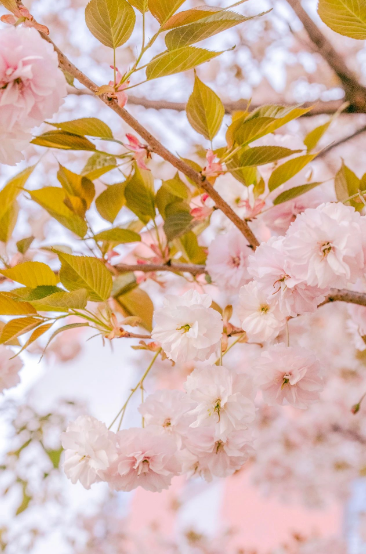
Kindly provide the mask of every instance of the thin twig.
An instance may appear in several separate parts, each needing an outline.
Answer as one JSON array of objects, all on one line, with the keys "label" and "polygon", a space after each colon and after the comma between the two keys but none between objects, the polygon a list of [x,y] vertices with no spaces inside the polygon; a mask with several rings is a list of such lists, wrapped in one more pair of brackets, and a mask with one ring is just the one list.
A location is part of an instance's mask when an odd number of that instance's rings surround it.
[{"label": "thin twig", "polygon": [[149,263],[145,264],[118,264],[113,267],[120,273],[139,271],[147,273],[152,272],[163,271],[175,273],[189,273],[193,275],[206,274],[208,273],[204,265],[176,264],[156,264]]},{"label": "thin twig", "polygon": [[330,151],[339,146],[349,141],[366,132],[366,126],[363,126],[363,127],[359,129],[350,135],[347,136],[334,143],[323,149],[317,157],[317,159],[321,158],[328,154]]}]

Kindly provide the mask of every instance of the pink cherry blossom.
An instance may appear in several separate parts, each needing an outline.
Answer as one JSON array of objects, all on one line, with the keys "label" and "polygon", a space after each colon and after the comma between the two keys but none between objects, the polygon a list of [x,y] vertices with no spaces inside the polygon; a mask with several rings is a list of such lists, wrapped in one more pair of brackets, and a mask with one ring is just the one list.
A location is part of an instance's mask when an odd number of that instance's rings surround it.
[{"label": "pink cherry blossom", "polygon": [[265,205],[264,200],[259,197],[256,197],[254,193],[254,185],[245,186],[234,179],[232,176],[227,175],[219,181],[218,181],[215,187],[221,196],[240,217],[250,219],[256,217],[263,209]]},{"label": "pink cherry blossom", "polygon": [[192,207],[190,213],[193,218],[198,221],[202,221],[208,218],[213,213],[214,209],[214,203],[208,194],[204,192],[198,199],[198,206],[197,203],[197,198],[194,198],[191,205]]},{"label": "pink cherry blossom", "polygon": [[4,346],[0,344],[0,392],[13,387],[20,383],[19,372],[23,366],[22,360],[18,357],[11,359],[14,355],[13,351],[11,349]]},{"label": "pink cherry blossom", "polygon": [[207,163],[205,167],[202,171],[202,175],[204,175],[210,182],[214,183],[217,177],[223,173],[223,167],[216,156],[210,148],[206,153],[206,159]]},{"label": "pink cherry blossom", "polygon": [[63,74],[58,66],[58,57],[51,44],[45,42],[34,28],[13,27],[0,31],[0,127],[12,129],[16,123],[20,123],[25,129],[40,125],[44,119],[52,117],[59,108],[63,102],[63,98],[66,94],[66,82]]},{"label": "pink cherry blossom", "polygon": [[256,341],[263,342],[274,339],[285,325],[285,317],[280,310],[276,299],[272,296],[267,296],[255,281],[252,281],[240,289],[237,312],[243,329],[246,333],[249,341],[255,342]]},{"label": "pink cherry blossom", "polygon": [[129,85],[131,81],[126,81],[122,83],[123,76],[119,71],[117,67],[109,66],[116,71],[116,84],[112,81],[108,82],[110,86],[115,88],[115,95],[118,101],[118,105],[122,108],[124,108],[128,100],[128,96],[125,90]]},{"label": "pink cherry blossom", "polygon": [[323,372],[319,362],[313,354],[304,348],[296,347],[287,347],[285,344],[281,343],[273,346],[264,351],[254,365],[253,369],[256,375],[255,379],[262,391],[264,401],[270,405],[280,404],[278,405],[289,404],[298,408],[305,409],[311,404],[319,400],[319,393],[324,387]]},{"label": "pink cherry blossom", "polygon": [[347,307],[350,318],[347,322],[347,328],[349,332],[352,336],[354,345],[358,350],[362,351],[366,350],[366,307],[358,305],[351,305],[350,303]]},{"label": "pink cherry blossom", "polygon": [[20,6],[13,10],[13,14],[6,14],[1,16],[0,20],[5,23],[11,25],[15,25],[21,21],[25,27],[34,27],[38,31],[43,33],[49,36],[49,29],[45,26],[37,23],[34,18],[30,13],[28,9],[23,6]]},{"label": "pink cherry blossom", "polygon": [[176,442],[173,437],[155,433],[152,428],[132,428],[117,432],[117,449],[118,457],[103,476],[113,490],[131,491],[139,486],[153,492],[159,492],[170,487],[172,477],[179,474],[181,470],[181,465],[178,459]]},{"label": "pink cherry blossom", "polygon": [[218,355],[223,327],[222,319],[219,313],[211,308],[212,300],[209,295],[201,294],[194,290],[190,290],[180,296],[166,295],[162,309],[156,310],[154,315],[155,323],[152,333],[153,340],[160,342],[168,357],[174,361],[182,363],[194,360],[205,361],[212,355]]},{"label": "pink cherry blossom", "polygon": [[107,470],[110,465],[116,457],[115,434],[108,430],[105,424],[90,416],[80,416],[72,423],[68,427],[66,431],[61,436],[62,445],[65,450],[64,472],[74,485],[78,480],[86,489],[90,489],[91,485],[101,479],[101,472]]},{"label": "pink cherry blossom", "polygon": [[10,165],[13,166],[24,159],[22,152],[25,150],[32,138],[31,133],[23,130],[19,124],[15,125],[10,129],[0,123],[0,164]]},{"label": "pink cherry blossom", "polygon": [[214,428],[217,437],[225,437],[231,430],[244,429],[254,420],[255,410],[253,402],[250,397],[252,393],[251,384],[245,375],[239,375],[223,366],[206,366],[194,369],[186,381],[185,388],[190,397],[197,405],[190,413],[195,417],[195,421],[190,425],[192,428],[208,425]]},{"label": "pink cherry blossom", "polygon": [[147,146],[140,143],[137,137],[131,134],[126,134],[126,138],[127,138],[129,143],[128,148],[134,153],[134,157],[136,161],[138,167],[145,170],[149,170],[145,163],[146,159],[150,158],[151,156]]},{"label": "pink cherry blossom", "polygon": [[294,277],[304,280],[308,285],[324,288],[329,286],[336,287],[344,287],[349,283],[353,283],[362,276],[364,264],[363,242],[361,230],[361,217],[351,206],[346,206],[341,203],[325,203],[314,209],[308,209],[297,217],[296,221],[289,228],[284,244],[291,273]]},{"label": "pink cherry blossom", "polygon": [[226,233],[215,238],[209,247],[208,255],[206,265],[209,274],[218,285],[226,290],[234,292],[249,281],[251,277],[248,272],[248,259],[252,251],[247,241],[241,233],[235,228]]},{"label": "pink cherry blossom", "polygon": [[268,298],[273,299],[277,302],[282,315],[294,317],[304,313],[316,311],[318,305],[324,300],[326,291],[323,291],[316,287],[312,287],[308,285],[300,279],[294,278],[291,274],[291,266],[287,261],[283,237],[274,237],[266,243],[262,243],[256,250],[253,256],[249,257],[249,264],[248,271]]}]

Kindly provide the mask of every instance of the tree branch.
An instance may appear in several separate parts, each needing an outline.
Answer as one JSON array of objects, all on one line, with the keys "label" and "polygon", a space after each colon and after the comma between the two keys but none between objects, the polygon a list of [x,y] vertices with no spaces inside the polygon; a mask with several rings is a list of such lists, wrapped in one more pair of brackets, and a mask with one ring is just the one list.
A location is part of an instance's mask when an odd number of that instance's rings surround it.
[{"label": "tree branch", "polygon": [[330,151],[339,146],[349,141],[366,132],[366,126],[363,126],[363,127],[359,129],[350,135],[347,136],[334,143],[329,145],[328,147],[321,151],[319,155],[318,154],[317,159],[321,158],[328,154]]},{"label": "tree branch", "polygon": [[[246,221],[241,219],[223,199],[205,177],[173,154],[138,122],[129,112],[119,106],[116,100],[109,98],[105,93],[98,97],[142,137],[149,146],[151,151],[157,154],[174,167],[185,175],[201,188],[214,200],[216,207],[220,209],[234,224],[239,229],[254,250],[259,244],[259,243]],[[52,41],[49,37],[41,33],[41,36],[48,42],[52,44],[58,56],[60,65],[63,69],[69,73],[87,88],[95,94],[98,90],[98,86],[92,81],[71,62]]]},{"label": "tree branch", "polygon": [[344,289],[331,289],[330,293],[322,304],[318,306],[337,301],[340,301],[359,305],[366,306],[366,293],[362,293],[348,290]]},{"label": "tree branch", "polygon": [[175,273],[189,273],[193,275],[207,274],[208,273],[204,265],[176,264],[155,264],[149,263],[147,264],[117,264],[113,267],[121,273],[133,271],[141,271],[146,273],[151,272],[163,271]]},{"label": "tree branch", "polygon": [[300,0],[286,0],[302,23],[310,39],[319,53],[337,75],[341,81],[346,94],[346,98],[351,104],[349,111],[366,111],[366,88],[360,84],[356,76],[348,67],[341,54],[336,51],[331,43],[323,34],[313,20],[303,8]]}]

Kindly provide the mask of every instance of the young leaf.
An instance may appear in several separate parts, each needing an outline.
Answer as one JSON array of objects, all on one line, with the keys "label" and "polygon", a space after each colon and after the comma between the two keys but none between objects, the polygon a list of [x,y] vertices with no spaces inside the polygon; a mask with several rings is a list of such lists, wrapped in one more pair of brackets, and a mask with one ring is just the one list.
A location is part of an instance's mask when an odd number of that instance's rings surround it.
[{"label": "young leaf", "polygon": [[347,204],[352,206],[359,210],[363,208],[363,204],[358,203],[353,200],[347,201],[348,198],[358,193],[359,190],[361,190],[361,181],[355,174],[352,170],[345,165],[342,159],[342,165],[335,177],[335,191],[338,202],[347,202]]},{"label": "young leaf", "polygon": [[277,119],[270,117],[258,117],[247,121],[245,120],[240,123],[238,120],[233,122],[236,128],[235,130],[233,125],[233,137],[235,141],[238,145],[244,146],[262,137],[270,132],[271,124]]},{"label": "young leaf", "polygon": [[126,203],[125,196],[125,190],[127,181],[122,182],[114,184],[107,187],[97,198],[95,203],[97,209],[99,213],[103,218],[111,223],[113,223],[121,209]]},{"label": "young leaf", "polygon": [[92,181],[91,181],[86,177],[75,174],[68,169],[60,165],[57,177],[63,188],[66,192],[68,196],[75,196],[82,200],[83,209],[81,214],[82,218],[85,214],[85,211],[90,208],[93,199],[95,195],[95,187]]},{"label": "young leaf", "polygon": [[243,152],[240,157],[240,162],[241,166],[245,167],[263,165],[274,162],[297,153],[301,152],[301,150],[292,150],[287,148],[276,146],[259,146],[257,147],[249,148]]},{"label": "young leaf", "polygon": [[30,316],[21,318],[13,319],[4,325],[0,337],[0,344],[5,344],[10,341],[32,330],[42,324],[44,321],[35,317]]},{"label": "young leaf", "polygon": [[51,342],[56,336],[62,332],[76,328],[83,327],[89,327],[89,323],[83,322],[85,323],[74,323],[68,324],[62,327],[57,329],[52,335],[47,343],[45,347],[42,355],[41,358],[42,359],[46,350]]},{"label": "young leaf", "polygon": [[34,165],[24,170],[16,175],[8,181],[4,187],[0,192],[0,221],[6,215],[8,211],[11,207],[24,186],[29,177],[34,169]]},{"label": "young leaf", "polygon": [[9,292],[0,292],[0,315],[28,315],[37,313],[33,306],[27,302],[21,302],[17,300],[16,296]]},{"label": "young leaf", "polygon": [[283,192],[278,196],[274,200],[272,204],[277,205],[287,201],[295,198],[322,184],[321,182],[316,182],[298,186]]},{"label": "young leaf", "polygon": [[33,242],[35,237],[31,236],[23,239],[20,239],[16,244],[18,252],[24,255],[28,250]]},{"label": "young leaf", "polygon": [[105,241],[112,242],[117,244],[121,244],[141,241],[141,236],[137,233],[129,229],[117,228],[107,230],[103,231],[97,234],[94,238],[99,241]]},{"label": "young leaf", "polygon": [[362,0],[319,0],[318,9],[318,13],[323,22],[334,31],[342,35],[356,39],[362,40],[366,40],[366,3]]},{"label": "young leaf", "polygon": [[152,323],[154,307],[152,302],[148,294],[140,288],[135,288],[122,295],[117,297],[117,301],[123,309],[125,316],[136,316],[140,318],[144,327],[151,332],[152,328]]},{"label": "young leaf", "polygon": [[148,0],[129,0],[129,3],[134,7],[140,11],[142,13],[144,13],[148,11],[149,9],[148,4]]},{"label": "young leaf", "polygon": [[85,17],[86,23],[90,31],[100,42],[106,46],[114,49],[125,43],[130,37],[134,28],[136,19],[135,12],[129,3],[125,0],[91,0],[88,4],[85,11]]},{"label": "young leaf", "polygon": [[136,165],[134,174],[127,181],[125,189],[125,198],[127,207],[136,214],[139,219],[146,224],[150,219],[154,219],[156,214],[154,200],[154,181],[150,171],[139,169]]},{"label": "young leaf", "polygon": [[179,211],[172,214],[167,217],[164,224],[164,231],[168,240],[171,241],[176,238],[184,234],[189,231],[193,218],[188,211]]},{"label": "young leaf", "polygon": [[58,281],[54,273],[49,266],[43,263],[34,261],[27,261],[11,268],[0,271],[1,274],[10,279],[31,288],[45,285],[48,286],[56,286]]},{"label": "young leaf", "polygon": [[117,164],[116,159],[114,156],[97,152],[92,154],[88,160],[81,173],[84,176],[92,181],[99,178],[103,175],[115,168]]},{"label": "young leaf", "polygon": [[151,13],[159,22],[162,25],[174,14],[185,1],[186,0],[148,0],[148,6]]},{"label": "young leaf", "polygon": [[149,63],[146,69],[146,75],[148,80],[150,80],[189,70],[220,55],[223,52],[214,52],[203,49],[190,46],[188,46],[175,50],[168,50],[157,56]]},{"label": "young leaf", "polygon": [[208,140],[212,141],[219,130],[221,126],[225,112],[225,109],[218,95],[202,82],[196,74],[193,92],[189,98],[186,108],[187,117],[189,122],[194,129]]},{"label": "young leaf", "polygon": [[308,133],[303,141],[306,147],[308,152],[311,152],[316,146],[328,129],[332,122],[332,118],[329,121],[315,128]]},{"label": "young leaf", "polygon": [[112,287],[112,278],[109,271],[99,259],[91,257],[81,256],[75,256],[55,250],[61,262],[60,279],[62,284],[70,291],[75,291],[83,288],[88,291],[88,299],[98,302],[107,300],[110,295]]},{"label": "young leaf", "polygon": [[205,18],[210,14],[221,12],[222,8],[207,6],[198,6],[188,10],[182,11],[170,17],[167,21],[161,28],[165,31],[181,27],[188,24],[193,23]]},{"label": "young leaf", "polygon": [[268,186],[269,190],[272,191],[293,177],[303,169],[309,163],[318,155],[316,154],[306,154],[292,159],[285,162],[274,170],[271,175],[269,179]]},{"label": "young leaf", "polygon": [[70,309],[84,309],[86,306],[88,298],[88,291],[85,289],[78,289],[71,292],[64,292],[66,291],[57,292],[39,300],[35,300],[30,303],[38,310],[36,311],[66,312]]},{"label": "young leaf", "polygon": [[186,257],[191,263],[198,264],[204,264],[207,256],[204,250],[198,243],[197,237],[192,230],[179,238],[179,242]]},{"label": "young leaf", "polygon": [[48,323],[44,325],[42,325],[38,327],[34,330],[29,338],[22,347],[17,353],[16,356],[17,356],[22,352],[45,333],[53,326],[53,321],[52,323]]},{"label": "young leaf", "polygon": [[49,131],[33,139],[30,143],[37,145],[52,148],[67,150],[80,150],[91,151],[96,150],[96,146],[87,139],[87,138],[60,130],[55,131]]},{"label": "young leaf", "polygon": [[108,125],[99,119],[91,117],[87,117],[60,123],[47,123],[63,131],[77,135],[82,136],[86,135],[93,137],[109,139],[113,139],[113,134],[111,130]]}]

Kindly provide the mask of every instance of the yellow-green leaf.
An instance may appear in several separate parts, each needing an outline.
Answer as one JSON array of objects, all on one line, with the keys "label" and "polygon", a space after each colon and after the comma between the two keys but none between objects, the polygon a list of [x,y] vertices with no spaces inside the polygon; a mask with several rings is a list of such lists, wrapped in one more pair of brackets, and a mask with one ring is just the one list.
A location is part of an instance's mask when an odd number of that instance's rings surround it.
[{"label": "yellow-green leaf", "polygon": [[115,157],[111,155],[107,155],[102,153],[96,152],[89,158],[87,162],[82,171],[82,175],[86,177],[92,181],[101,177],[101,176],[114,169],[117,165]]},{"label": "yellow-green leaf", "polygon": [[67,150],[79,150],[92,151],[96,149],[95,145],[86,138],[75,134],[60,130],[49,131],[33,139],[30,143],[37,145],[52,148]]},{"label": "yellow-green leaf", "polygon": [[172,214],[167,217],[164,224],[164,231],[168,240],[171,241],[176,238],[184,234],[189,231],[193,218],[188,211],[179,211]]},{"label": "yellow-green leaf", "polygon": [[34,169],[34,165],[24,170],[13,177],[8,181],[4,187],[0,192],[0,220],[4,217],[13,204]]},{"label": "yellow-green leaf", "polygon": [[88,298],[88,290],[84,289],[78,289],[71,292],[60,291],[50,295],[42,299],[31,301],[31,304],[39,311],[45,311],[66,312],[70,309],[84,309],[86,306]]},{"label": "yellow-green leaf", "polygon": [[75,256],[58,251],[56,252],[61,262],[60,278],[61,282],[69,291],[73,291],[84,288],[88,291],[88,296],[90,300],[98,302],[108,300],[112,287],[112,278],[110,273],[103,263],[97,258],[82,256]]},{"label": "yellow-green leaf", "polygon": [[316,154],[306,154],[292,159],[285,162],[274,170],[271,175],[269,179],[268,186],[270,191],[275,189],[292,178],[304,168],[309,163],[318,155]]},{"label": "yellow-green leaf", "polygon": [[167,21],[162,27],[164,31],[184,26],[198,21],[207,17],[211,13],[217,13],[223,10],[221,8],[209,6],[197,6],[199,7],[192,8],[188,10],[182,11],[170,17]]},{"label": "yellow-green leaf", "polygon": [[144,327],[151,332],[152,328],[152,323],[154,307],[152,302],[148,294],[140,288],[134,288],[116,299],[121,306],[126,316],[136,316],[140,318]]},{"label": "yellow-green leaf", "polygon": [[193,92],[189,98],[186,108],[187,117],[189,122],[194,129],[208,140],[212,141],[219,130],[221,126],[225,112],[225,109],[218,95],[200,80],[196,74]]},{"label": "yellow-green leaf", "polygon": [[26,287],[22,287],[14,289],[10,292],[15,295],[21,300],[29,302],[30,301],[42,299],[55,293],[60,292],[64,290],[56,286],[42,285],[35,288]]},{"label": "yellow-green leaf", "polygon": [[57,177],[63,188],[66,192],[68,196],[75,196],[79,198],[83,201],[83,206],[84,208],[82,218],[86,210],[89,209],[95,195],[95,187],[92,181],[84,176],[78,175],[66,168],[60,165]]},{"label": "yellow-green leaf", "polygon": [[179,238],[179,242],[186,257],[191,263],[198,264],[204,264],[207,256],[204,249],[199,245],[197,237],[193,231],[191,231]]},{"label": "yellow-green leaf", "polygon": [[175,177],[171,179],[166,180],[162,182],[162,186],[173,195],[181,199],[186,200],[189,198],[189,189],[185,184],[180,178],[178,173],[176,173]]},{"label": "yellow-green leaf", "polygon": [[154,181],[151,172],[146,170],[140,169],[136,165],[134,174],[127,181],[124,193],[127,207],[136,214],[139,219],[145,223],[146,223],[155,217],[154,190]]},{"label": "yellow-green leaf", "polygon": [[361,190],[361,181],[356,175],[349,167],[345,165],[342,159],[342,165],[335,177],[335,191],[338,202],[347,202],[347,204],[352,206],[359,210],[363,209],[363,203],[355,202],[357,198],[347,201],[348,198],[358,193],[359,190]]},{"label": "yellow-green leaf", "polygon": [[50,323],[48,323],[44,325],[42,325],[38,327],[34,330],[29,338],[22,347],[16,355],[17,356],[33,343],[45,333],[53,326],[54,322]]},{"label": "yellow-green leaf", "polygon": [[113,134],[109,126],[98,118],[87,117],[60,123],[46,123],[66,132],[81,136],[87,135],[93,137],[109,139],[113,139]]},{"label": "yellow-green leaf", "polygon": [[309,183],[304,185],[298,186],[283,192],[278,196],[274,200],[272,204],[277,205],[287,201],[295,198],[322,184],[322,182],[315,182],[313,183]]},{"label": "yellow-green leaf", "polygon": [[56,286],[58,281],[54,273],[49,266],[41,262],[33,261],[27,261],[5,270],[0,270],[0,273],[9,279],[13,280],[26,286],[32,288],[45,285],[50,286]]},{"label": "yellow-green leaf", "polygon": [[150,80],[166,76],[185,71],[191,69],[220,55],[223,52],[214,52],[203,49],[190,46],[188,46],[175,50],[168,50],[157,56],[149,63],[146,69],[146,75],[148,80]]},{"label": "yellow-green leaf", "polygon": [[17,0],[1,0],[1,4],[7,9],[12,12],[16,11],[18,8],[16,1]]},{"label": "yellow-green leaf", "polygon": [[0,292],[0,315],[21,315],[36,314],[36,310],[34,309],[32,305],[27,302],[21,302],[17,300],[16,296],[9,292]]},{"label": "yellow-green leaf", "polygon": [[137,233],[129,229],[117,228],[107,230],[103,231],[94,236],[95,239],[99,241],[105,241],[112,242],[117,244],[121,244],[141,241],[141,236]]},{"label": "yellow-green leaf", "polygon": [[140,11],[142,13],[144,13],[148,11],[149,10],[148,5],[148,0],[129,0],[129,3],[134,7]]},{"label": "yellow-green leaf", "polygon": [[309,132],[306,136],[304,140],[304,143],[307,148],[308,152],[309,152],[314,149],[320,140],[328,129],[332,122],[332,118],[329,121],[315,128]]},{"label": "yellow-green leaf", "polygon": [[159,22],[161,25],[165,23],[179,8],[186,0],[148,0],[148,6],[151,13]]},{"label": "yellow-green leaf", "polygon": [[125,196],[125,190],[127,181],[118,183],[108,186],[97,198],[95,203],[97,209],[99,213],[103,218],[111,223],[113,223],[121,209],[126,203]]},{"label": "yellow-green leaf", "polygon": [[270,117],[259,117],[246,121],[245,119],[241,124],[237,125],[236,131],[234,129],[233,135],[235,142],[239,145],[244,146],[254,141],[271,132],[271,124],[277,119]]},{"label": "yellow-green leaf", "polygon": [[31,236],[23,239],[20,239],[16,244],[18,252],[24,255],[28,250],[33,242],[35,237]]},{"label": "yellow-green leaf", "polygon": [[100,42],[106,46],[114,49],[125,43],[130,37],[134,28],[136,18],[134,10],[126,0],[91,0],[88,4],[85,11],[85,17],[86,23],[90,31]]},{"label": "yellow-green leaf", "polygon": [[45,187],[41,189],[31,191],[27,191],[30,195],[32,199],[45,209],[48,213],[62,225],[73,232],[80,237],[83,238],[87,232],[88,229],[86,221],[76,214],[65,205],[66,196],[65,192],[62,188],[50,187]]},{"label": "yellow-green leaf", "polygon": [[41,357],[42,360],[46,350],[51,342],[56,336],[62,332],[76,328],[83,327],[89,327],[89,323],[83,322],[85,323],[74,323],[68,324],[62,327],[57,329],[52,335],[48,341]]},{"label": "yellow-green leaf", "polygon": [[32,330],[42,324],[43,322],[42,320],[31,316],[27,317],[13,319],[4,325],[0,338],[0,344],[5,344],[10,341]]},{"label": "yellow-green leaf", "polygon": [[274,162],[297,153],[301,152],[301,150],[293,150],[286,148],[278,146],[260,146],[246,149],[240,157],[240,163],[242,167],[256,166]]},{"label": "yellow-green leaf", "polygon": [[356,39],[362,40],[366,40],[366,4],[364,0],[319,0],[318,9],[318,13],[323,22],[334,31],[342,35]]},{"label": "yellow-green leaf", "polygon": [[19,205],[15,200],[0,220],[0,241],[7,243],[12,236],[17,221],[19,210]]}]

